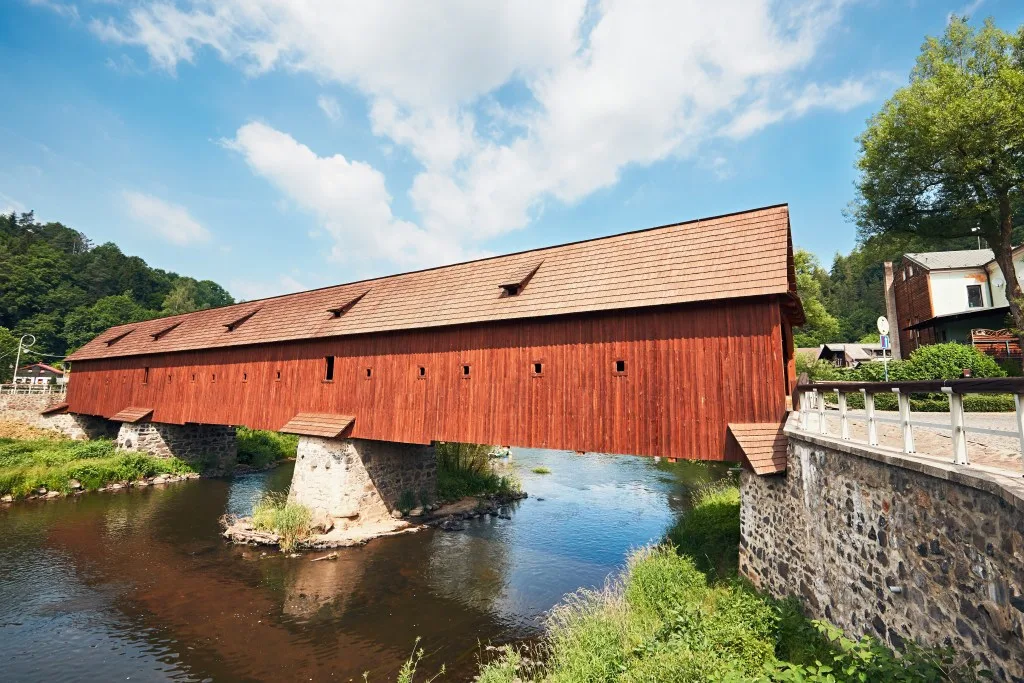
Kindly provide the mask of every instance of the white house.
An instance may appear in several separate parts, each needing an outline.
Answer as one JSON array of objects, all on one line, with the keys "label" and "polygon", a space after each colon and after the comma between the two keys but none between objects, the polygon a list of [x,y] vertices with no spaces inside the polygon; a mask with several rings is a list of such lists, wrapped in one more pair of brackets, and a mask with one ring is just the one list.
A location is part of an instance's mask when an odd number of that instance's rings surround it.
[{"label": "white house", "polygon": [[[996,356],[1020,357],[1020,350],[1013,335],[1006,330],[1009,310],[1005,292],[1005,281],[990,249],[905,254],[897,265],[887,261],[885,281],[887,312],[893,332],[894,356],[905,356],[921,345],[954,341],[973,344]],[[1024,283],[1024,247],[1014,251],[1014,260],[1019,279]]]}]

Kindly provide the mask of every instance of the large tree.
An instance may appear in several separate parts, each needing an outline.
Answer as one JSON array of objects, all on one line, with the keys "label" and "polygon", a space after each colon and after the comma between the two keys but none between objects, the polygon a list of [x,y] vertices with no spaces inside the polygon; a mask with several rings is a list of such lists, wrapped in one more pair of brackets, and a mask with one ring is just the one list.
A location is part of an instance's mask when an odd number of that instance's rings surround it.
[{"label": "large tree", "polygon": [[806,320],[804,325],[794,331],[794,339],[797,347],[815,347],[824,343],[837,341],[840,336],[840,321],[827,310],[823,300],[830,281],[828,272],[823,269],[814,255],[802,249],[797,249],[794,258],[798,292],[803,305]]},{"label": "large tree", "polygon": [[1024,335],[1024,299],[1012,259],[1012,232],[1024,213],[1024,26],[1015,34],[1002,31],[990,19],[977,31],[963,18],[952,18],[943,37],[926,39],[908,85],[898,90],[869,123],[860,140],[858,196],[853,209],[863,237],[887,233],[913,233],[925,237],[965,237],[977,229],[992,250],[1006,282],[1006,294],[1018,334]]}]

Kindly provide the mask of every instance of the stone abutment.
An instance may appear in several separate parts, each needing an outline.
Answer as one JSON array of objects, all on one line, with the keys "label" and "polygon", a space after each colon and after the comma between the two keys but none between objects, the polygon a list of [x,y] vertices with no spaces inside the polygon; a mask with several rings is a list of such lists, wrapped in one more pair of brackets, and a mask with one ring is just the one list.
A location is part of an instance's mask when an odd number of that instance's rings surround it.
[{"label": "stone abutment", "polygon": [[235,428],[231,426],[191,424],[179,425],[150,422],[126,423],[121,423],[117,436],[117,448],[122,451],[141,452],[158,457],[175,457],[189,463],[206,475],[217,476],[231,474],[237,462],[237,450]]},{"label": "stone abutment", "polygon": [[760,588],[778,597],[797,594],[809,616],[826,619],[853,635],[871,634],[899,650],[909,640],[931,646],[951,645],[958,651],[971,653],[1000,680],[1024,681],[1024,480],[979,467],[957,466],[790,430],[788,472],[763,477],[744,471],[742,485],[740,572]]}]

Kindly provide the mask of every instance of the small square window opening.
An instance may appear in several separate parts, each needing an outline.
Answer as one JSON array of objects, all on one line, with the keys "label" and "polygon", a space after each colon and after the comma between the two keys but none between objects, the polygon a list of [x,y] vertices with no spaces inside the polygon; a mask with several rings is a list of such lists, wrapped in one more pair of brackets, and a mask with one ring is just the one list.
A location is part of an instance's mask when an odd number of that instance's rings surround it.
[{"label": "small square window opening", "polygon": [[325,359],[325,373],[324,380],[329,382],[334,380],[335,358],[334,356],[326,356]]},{"label": "small square window opening", "polygon": [[423,380],[426,376],[426,370],[424,366],[419,366],[418,369],[418,377]]},{"label": "small square window opening", "polygon": [[276,381],[280,381],[281,379],[281,371],[279,370],[277,371],[276,372]]},{"label": "small square window opening", "polygon": [[615,373],[620,374],[625,374],[626,370],[626,363],[624,359],[619,359],[615,361]]},{"label": "small square window opening", "polygon": [[242,380],[243,382],[247,382],[248,381],[248,377],[247,372],[243,372]]},{"label": "small square window opening", "polygon": [[147,384],[149,379],[149,367],[144,367],[143,384]]},{"label": "small square window opening", "polygon": [[370,379],[372,376],[372,368],[367,367],[365,370],[365,375],[366,379]]},{"label": "small square window opening", "polygon": [[462,376],[467,379],[470,375],[471,369],[470,365],[466,364],[462,365]]},{"label": "small square window opening", "polygon": [[535,376],[539,376],[543,374],[543,363],[539,361],[532,362],[532,374]]}]

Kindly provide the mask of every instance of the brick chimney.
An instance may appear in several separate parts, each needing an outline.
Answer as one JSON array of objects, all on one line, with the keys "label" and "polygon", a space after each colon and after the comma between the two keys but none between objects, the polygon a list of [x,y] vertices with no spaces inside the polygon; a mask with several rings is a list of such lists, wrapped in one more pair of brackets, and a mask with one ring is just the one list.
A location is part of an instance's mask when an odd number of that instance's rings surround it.
[{"label": "brick chimney", "polygon": [[884,264],[884,290],[886,310],[886,316],[890,324],[890,338],[892,357],[897,360],[901,359],[900,338],[900,325],[898,320],[894,286],[895,281],[893,263],[887,260]]}]

